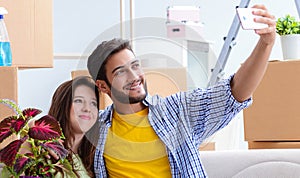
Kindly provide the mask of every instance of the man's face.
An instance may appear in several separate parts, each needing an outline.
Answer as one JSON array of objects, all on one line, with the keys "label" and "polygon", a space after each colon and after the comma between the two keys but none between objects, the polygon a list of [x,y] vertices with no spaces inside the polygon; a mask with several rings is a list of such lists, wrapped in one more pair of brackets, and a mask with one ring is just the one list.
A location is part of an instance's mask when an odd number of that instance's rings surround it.
[{"label": "man's face", "polygon": [[144,74],[141,68],[141,65],[139,60],[135,58],[134,54],[129,49],[125,49],[111,56],[106,65],[106,72],[107,78],[111,86],[110,90],[112,99],[116,99],[118,101],[122,103],[128,103],[132,104],[140,102],[146,97],[147,90],[146,89]]}]

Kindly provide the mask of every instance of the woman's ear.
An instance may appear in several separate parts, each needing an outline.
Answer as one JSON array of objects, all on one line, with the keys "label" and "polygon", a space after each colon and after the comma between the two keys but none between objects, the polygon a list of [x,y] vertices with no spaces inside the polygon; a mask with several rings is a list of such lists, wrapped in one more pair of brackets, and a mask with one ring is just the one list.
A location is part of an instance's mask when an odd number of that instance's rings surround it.
[{"label": "woman's ear", "polygon": [[95,83],[99,90],[104,93],[109,94],[110,89],[104,80],[96,80],[96,82]]}]

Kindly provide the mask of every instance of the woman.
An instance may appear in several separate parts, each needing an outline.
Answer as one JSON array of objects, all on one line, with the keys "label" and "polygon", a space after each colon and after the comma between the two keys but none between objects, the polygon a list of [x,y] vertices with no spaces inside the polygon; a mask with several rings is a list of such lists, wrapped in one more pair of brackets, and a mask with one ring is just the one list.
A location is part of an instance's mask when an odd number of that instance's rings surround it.
[{"label": "woman", "polygon": [[93,161],[95,149],[99,134],[99,127],[97,123],[99,103],[99,93],[97,88],[90,77],[82,76],[84,77],[78,77],[63,83],[57,88],[52,98],[52,102],[48,114],[56,118],[59,122],[65,136],[64,147],[70,151],[70,153],[67,158],[72,163],[73,170],[78,177],[94,177],[94,166]]}]

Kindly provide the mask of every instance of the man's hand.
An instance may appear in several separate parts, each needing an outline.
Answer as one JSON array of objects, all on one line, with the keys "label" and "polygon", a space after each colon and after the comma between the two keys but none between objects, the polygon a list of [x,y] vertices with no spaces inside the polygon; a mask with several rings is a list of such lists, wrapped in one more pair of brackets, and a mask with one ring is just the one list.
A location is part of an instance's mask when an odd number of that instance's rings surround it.
[{"label": "man's hand", "polygon": [[255,22],[264,23],[268,25],[268,28],[260,29],[255,30],[256,33],[260,35],[262,42],[266,43],[264,44],[269,44],[273,45],[275,41],[276,37],[276,19],[274,15],[270,14],[270,13],[264,5],[254,5],[253,8],[261,9],[258,11],[253,11],[254,15],[262,16],[254,19]]}]

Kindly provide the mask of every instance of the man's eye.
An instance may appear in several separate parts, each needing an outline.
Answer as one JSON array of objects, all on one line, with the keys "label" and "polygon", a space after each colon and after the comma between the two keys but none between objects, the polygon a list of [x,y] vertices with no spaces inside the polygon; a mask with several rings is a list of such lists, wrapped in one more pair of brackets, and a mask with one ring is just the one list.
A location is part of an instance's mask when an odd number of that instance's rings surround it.
[{"label": "man's eye", "polygon": [[134,69],[139,69],[140,68],[140,64],[135,64],[131,67]]},{"label": "man's eye", "polygon": [[126,71],[123,70],[119,70],[115,72],[115,76],[117,76],[121,75]]}]

